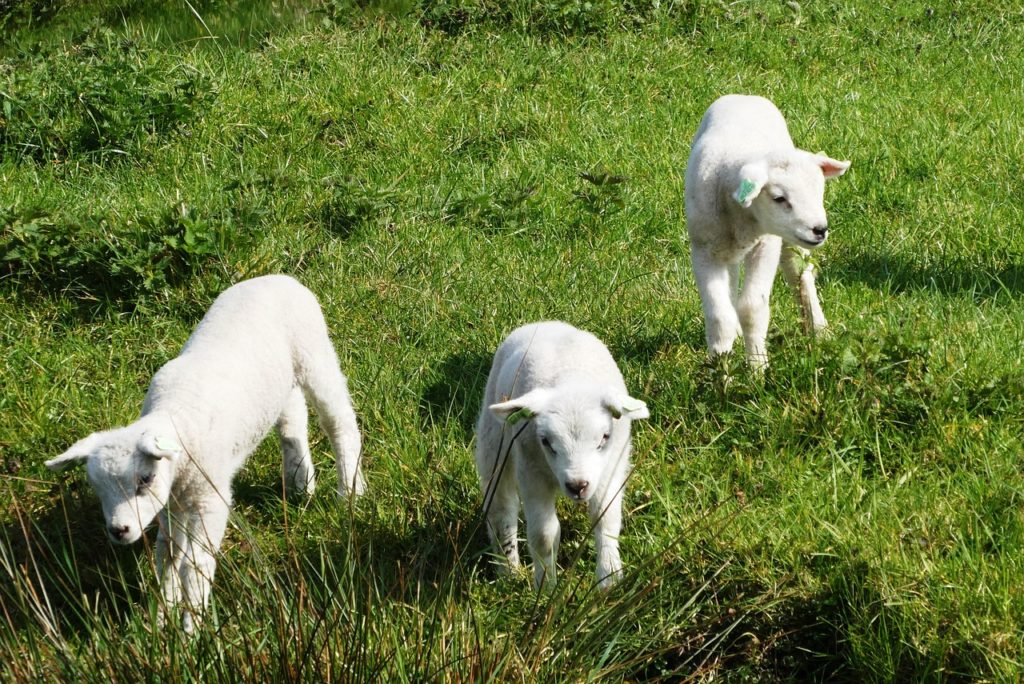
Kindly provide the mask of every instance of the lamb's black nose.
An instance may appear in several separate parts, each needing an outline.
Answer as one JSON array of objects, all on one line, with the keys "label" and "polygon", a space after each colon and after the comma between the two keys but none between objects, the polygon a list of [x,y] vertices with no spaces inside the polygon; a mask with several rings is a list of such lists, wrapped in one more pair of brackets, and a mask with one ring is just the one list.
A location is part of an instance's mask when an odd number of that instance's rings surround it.
[{"label": "lamb's black nose", "polygon": [[820,225],[812,227],[812,233],[818,238],[823,239],[827,236],[828,229],[827,225]]},{"label": "lamb's black nose", "polygon": [[117,526],[115,525],[108,525],[108,532],[111,538],[116,541],[123,541],[128,534],[130,529],[128,525]]}]

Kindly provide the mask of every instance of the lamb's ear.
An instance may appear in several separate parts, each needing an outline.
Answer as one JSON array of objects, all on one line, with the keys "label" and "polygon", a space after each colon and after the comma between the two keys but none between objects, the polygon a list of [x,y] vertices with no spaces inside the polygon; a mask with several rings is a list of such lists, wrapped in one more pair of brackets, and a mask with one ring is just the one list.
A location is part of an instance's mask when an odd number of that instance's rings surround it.
[{"label": "lamb's ear", "polygon": [[137,444],[137,448],[143,453],[157,459],[166,458],[172,460],[176,460],[181,456],[183,449],[177,440],[166,435],[147,432],[140,439]]},{"label": "lamb's ear", "polygon": [[549,399],[549,390],[538,388],[514,399],[490,405],[488,409],[497,417],[513,425],[520,420],[530,418],[544,410]]},{"label": "lamb's ear", "polygon": [[98,444],[100,440],[100,433],[94,433],[74,443],[69,449],[58,456],[45,462],[45,464],[51,471],[61,471],[85,462]]},{"label": "lamb's ear", "polygon": [[849,161],[842,161],[834,159],[822,153],[812,155],[815,162],[821,169],[826,179],[834,178],[843,175],[852,163]]},{"label": "lamb's ear", "polygon": [[632,420],[646,419],[650,416],[648,408],[644,402],[624,394],[614,394],[606,397],[603,403],[604,407],[616,418],[626,417]]},{"label": "lamb's ear", "polygon": [[750,162],[741,167],[739,177],[739,183],[732,196],[743,207],[749,207],[767,182],[768,178],[767,162],[761,161],[757,162]]}]

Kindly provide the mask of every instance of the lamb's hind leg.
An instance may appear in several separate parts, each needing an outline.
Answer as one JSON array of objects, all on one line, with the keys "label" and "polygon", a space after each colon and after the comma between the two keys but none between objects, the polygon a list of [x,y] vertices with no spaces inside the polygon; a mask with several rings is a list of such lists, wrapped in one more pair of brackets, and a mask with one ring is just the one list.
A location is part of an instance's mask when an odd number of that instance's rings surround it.
[{"label": "lamb's hind leg", "polygon": [[339,495],[346,497],[362,494],[366,488],[360,467],[361,453],[361,439],[346,380],[339,368],[336,356],[329,342],[325,340],[326,348],[311,361],[302,380],[305,392],[317,414],[321,425],[331,442],[336,457]]},{"label": "lamb's hind leg", "polygon": [[299,492],[307,496],[311,496],[315,488],[315,473],[308,442],[308,415],[305,401],[301,389],[297,387],[292,390],[285,407],[277,421],[277,425],[283,457],[283,474],[286,487],[289,493]]},{"label": "lamb's hind leg", "polygon": [[815,334],[827,328],[827,322],[820,305],[816,290],[814,265],[806,259],[808,252],[801,248],[788,245],[782,248],[781,264],[783,273],[786,281],[796,297],[801,310],[804,332],[809,335]]}]

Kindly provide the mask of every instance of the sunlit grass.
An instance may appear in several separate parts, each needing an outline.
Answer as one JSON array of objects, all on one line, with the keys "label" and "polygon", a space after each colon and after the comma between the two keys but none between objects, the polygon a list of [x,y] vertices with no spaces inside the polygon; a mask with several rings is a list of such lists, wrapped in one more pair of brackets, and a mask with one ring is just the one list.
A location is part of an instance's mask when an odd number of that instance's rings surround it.
[{"label": "sunlit grass", "polygon": [[[354,8],[344,3],[84,4],[5,29],[0,104],[20,85],[4,121],[52,97],[47,83],[16,81],[13,69],[69,62],[87,36],[108,38],[85,70],[110,97],[106,112],[136,117],[89,151],[30,156],[0,128],[0,505],[0,658],[15,679],[84,679],[405,680],[589,681],[703,678],[895,680],[1019,678],[1024,640],[1019,582],[1024,545],[1019,458],[1024,399],[1020,183],[1020,10],[1009,3],[906,3],[893,9],[866,2],[636,5],[510,2],[500,7],[468,1]],[[236,506],[218,569],[211,613],[194,639],[157,624],[150,547],[115,548],[104,539],[99,505],[82,474],[50,475],[41,463],[86,433],[133,420],[152,372],[175,354],[218,291],[244,277],[291,272],[320,297],[363,430],[368,494],[351,510],[334,500],[330,447],[315,427],[311,433],[320,482],[310,503],[284,501],[275,441],[262,445],[235,483]],[[586,517],[565,504],[561,584],[554,595],[534,595],[526,575],[498,580],[489,569],[471,453],[473,426],[492,352],[502,338],[522,322],[561,318],[600,335],[622,366],[630,391],[652,406],[652,420],[638,427],[622,544],[627,579],[607,596],[594,591]],[[692,135],[706,105],[723,92],[759,92],[777,101],[798,144],[854,162],[826,191],[833,236],[817,257],[830,338],[808,342],[784,287],[774,295],[769,371],[762,380],[748,374],[739,358],[706,364],[699,302],[690,271],[682,207],[682,175]],[[132,93],[106,90],[124,68],[151,95],[186,74],[209,89],[157,126]],[[72,132],[82,110],[70,100],[61,109],[32,108],[37,129]]]}]

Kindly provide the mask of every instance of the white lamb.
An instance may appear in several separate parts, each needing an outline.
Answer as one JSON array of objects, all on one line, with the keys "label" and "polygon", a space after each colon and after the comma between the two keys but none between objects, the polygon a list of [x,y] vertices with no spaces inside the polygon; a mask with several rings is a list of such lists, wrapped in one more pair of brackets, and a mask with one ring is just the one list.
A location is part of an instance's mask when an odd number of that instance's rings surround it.
[{"label": "white lamb", "polygon": [[560,528],[554,504],[560,491],[576,502],[587,502],[595,536],[597,578],[600,588],[610,587],[622,573],[618,541],[621,525],[621,505],[631,450],[630,422],[650,416],[644,403],[629,396],[619,369],[604,344],[593,335],[561,322],[542,322],[519,327],[498,347],[487,383],[477,427],[476,459],[491,542],[503,551],[509,568],[519,567],[517,532],[520,496],[524,507],[528,544],[534,564],[534,586],[555,585]]},{"label": "white lamb", "polygon": [[278,275],[251,279],[229,288],[218,297],[185,344],[180,355],[163,366],[152,379],[138,420],[124,427],[92,434],[45,464],[55,471],[85,461],[89,479],[100,497],[110,539],[125,545],[140,539],[144,529],[159,515],[156,549],[157,570],[167,608],[184,600],[183,626],[190,631],[199,612],[207,605],[218,552],[227,524],[233,476],[276,423],[283,453],[286,481],[290,489],[312,494],[315,478],[308,443],[306,397],[313,405],[337,455],[338,489],[341,495],[359,494],[365,489],[360,470],[360,436],[347,388],[318,303],[314,294],[290,277]]},{"label": "white lamb", "polygon": [[[784,241],[788,247],[782,260],[784,276],[799,298],[806,331],[813,332],[827,327],[817,296],[812,265],[804,263],[807,251],[823,244],[827,235],[827,217],[823,205],[824,181],[843,174],[851,163],[796,149],[780,112],[767,98],[729,94],[716,100],[704,114],[693,143],[685,179],[685,202],[693,268],[704,309],[707,345],[713,357],[730,351],[736,336],[743,334],[748,363],[756,369],[767,365],[765,341],[769,319],[769,298]],[[739,268],[745,260],[744,284],[740,292]]]}]

